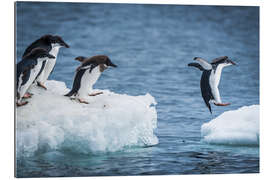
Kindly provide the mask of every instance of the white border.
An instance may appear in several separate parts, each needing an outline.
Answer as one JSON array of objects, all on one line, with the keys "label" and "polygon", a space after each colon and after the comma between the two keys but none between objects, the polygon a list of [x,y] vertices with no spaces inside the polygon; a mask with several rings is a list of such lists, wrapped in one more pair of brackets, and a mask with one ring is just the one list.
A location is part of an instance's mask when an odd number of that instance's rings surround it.
[{"label": "white border", "polygon": [[[252,179],[269,179],[270,175],[270,158],[268,154],[270,153],[269,144],[270,121],[269,114],[270,109],[269,96],[270,90],[269,85],[270,59],[269,55],[270,47],[270,40],[269,35],[270,31],[269,26],[269,10],[269,0],[104,0],[106,1],[98,0],[81,0],[77,2],[103,2],[157,4],[178,4],[201,5],[230,5],[253,6],[260,6],[260,14],[261,18],[260,25],[260,83],[261,90],[260,92],[261,108],[261,115],[260,119],[261,129],[261,139],[260,156],[261,162],[260,169],[261,173],[257,174],[209,175],[191,175],[169,176],[145,176],[111,177],[97,177],[75,178],[52,178],[61,180],[70,179],[111,179],[115,180],[122,179],[158,179],[158,180],[166,178],[171,179],[193,179],[197,178],[210,180],[218,178],[220,179],[239,178],[247,180]],[[14,127],[13,116],[14,112],[13,103],[14,73],[14,0],[2,0],[0,8],[1,17],[0,26],[1,24],[0,53],[1,73],[0,77],[1,101],[0,138],[1,147],[0,155],[1,159],[0,168],[0,175],[1,179],[14,179]],[[30,178],[34,180],[36,179],[41,180],[46,178]],[[66,0],[65,2],[73,2],[75,1]],[[62,0],[61,0],[51,2],[63,2]]]}]

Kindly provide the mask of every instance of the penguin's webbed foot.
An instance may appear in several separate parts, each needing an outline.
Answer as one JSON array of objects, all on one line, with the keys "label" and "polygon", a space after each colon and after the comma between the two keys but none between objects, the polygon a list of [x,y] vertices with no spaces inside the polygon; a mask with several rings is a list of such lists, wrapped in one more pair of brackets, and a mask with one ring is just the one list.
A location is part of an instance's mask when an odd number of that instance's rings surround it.
[{"label": "penguin's webbed foot", "polygon": [[42,83],[41,82],[37,82],[37,85],[40,87],[45,88],[43,89],[47,90],[46,86]]},{"label": "penguin's webbed foot", "polygon": [[89,94],[89,96],[96,96],[104,93],[102,92],[99,92],[95,93]]},{"label": "penguin's webbed foot", "polygon": [[80,103],[88,104],[90,103],[81,99],[78,99]]},{"label": "penguin's webbed foot", "polygon": [[28,98],[31,98],[33,94],[28,92],[26,92],[24,96],[22,97],[26,99]]},{"label": "penguin's webbed foot", "polygon": [[230,103],[213,103],[217,106],[226,106],[230,105]]},{"label": "penguin's webbed foot", "polygon": [[18,101],[16,104],[18,107],[21,106],[25,105],[29,102],[27,101],[23,102],[20,103]]}]

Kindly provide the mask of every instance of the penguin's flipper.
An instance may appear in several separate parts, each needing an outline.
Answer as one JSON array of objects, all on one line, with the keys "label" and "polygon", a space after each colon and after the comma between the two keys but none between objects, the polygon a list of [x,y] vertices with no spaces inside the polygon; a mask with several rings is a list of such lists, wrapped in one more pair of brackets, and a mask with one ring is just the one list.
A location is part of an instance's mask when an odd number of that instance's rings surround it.
[{"label": "penguin's flipper", "polygon": [[203,96],[204,101],[210,112],[212,114],[211,106],[209,102],[210,102],[210,100],[214,99],[212,93],[211,88],[209,84],[209,78],[211,73],[210,69],[209,71],[203,71],[203,72],[200,83],[202,98]]},{"label": "penguin's flipper", "polygon": [[67,96],[69,97],[78,92],[79,89],[81,85],[81,79],[83,75],[86,70],[87,69],[80,69],[76,72],[75,77],[73,83],[73,85],[71,91],[65,95],[63,96]]},{"label": "penguin's flipper", "polygon": [[[42,64],[41,68],[36,77],[35,79],[36,81],[41,74],[45,67],[47,61],[43,61]],[[34,83],[34,82],[33,81],[33,83]]]},{"label": "penguin's flipper", "polygon": [[206,70],[198,63],[189,63],[188,66],[192,66],[197,68],[202,71]]},{"label": "penguin's flipper", "polygon": [[98,66],[98,64],[92,64],[90,68],[89,74],[90,73],[91,73],[94,68]]},{"label": "penguin's flipper", "polygon": [[95,60],[96,59],[91,59],[91,58],[87,60],[85,58],[84,60],[79,68],[79,70],[84,69],[90,69],[89,73],[91,73],[93,69],[99,65]]},{"label": "penguin's flipper", "polygon": [[212,69],[212,65],[205,60],[199,57],[195,57],[194,60],[195,60],[206,70],[211,70]]},{"label": "penguin's flipper", "polygon": [[88,65],[83,65],[79,66],[76,70],[77,72],[81,70],[85,70],[90,69],[89,73],[91,73],[94,68],[98,66],[98,64],[93,63]]}]

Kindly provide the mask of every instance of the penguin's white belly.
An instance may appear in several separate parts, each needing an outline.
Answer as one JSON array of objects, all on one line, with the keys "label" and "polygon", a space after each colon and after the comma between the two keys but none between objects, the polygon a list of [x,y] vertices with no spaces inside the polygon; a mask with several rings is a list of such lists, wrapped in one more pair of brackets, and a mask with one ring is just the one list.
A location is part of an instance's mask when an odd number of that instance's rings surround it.
[{"label": "penguin's white belly", "polygon": [[56,57],[53,59],[47,59],[46,62],[45,66],[43,70],[38,79],[39,82],[44,83],[45,83],[45,82],[48,78],[54,67],[55,66],[57,57],[59,50],[60,47],[54,47],[49,53],[54,56]]},{"label": "penguin's white belly", "polygon": [[36,66],[32,69],[30,71],[30,76],[27,82],[23,85],[21,85],[22,83],[22,75],[20,76],[19,83],[19,88],[18,90],[21,97],[22,98],[28,89],[34,81],[38,74],[40,70],[42,65],[42,61],[40,62],[38,62]]},{"label": "penguin's white belly", "polygon": [[216,85],[217,87],[219,84],[220,80],[223,67],[224,66],[220,65],[216,68],[215,74],[214,72],[214,76],[215,82],[214,82]]},{"label": "penguin's white belly", "polygon": [[216,70],[212,70],[211,73],[209,80],[210,85],[213,96],[216,103],[220,103],[222,102],[221,99],[218,87],[220,80],[222,69],[223,67],[222,66],[218,66]]},{"label": "penguin's white belly", "polygon": [[93,86],[96,82],[100,76],[101,74],[99,67],[99,66],[95,67],[91,72],[92,73],[89,73],[90,69],[86,70],[82,76],[81,81],[81,85],[78,91],[78,97],[82,98],[86,96],[88,96],[89,91],[91,91]]}]

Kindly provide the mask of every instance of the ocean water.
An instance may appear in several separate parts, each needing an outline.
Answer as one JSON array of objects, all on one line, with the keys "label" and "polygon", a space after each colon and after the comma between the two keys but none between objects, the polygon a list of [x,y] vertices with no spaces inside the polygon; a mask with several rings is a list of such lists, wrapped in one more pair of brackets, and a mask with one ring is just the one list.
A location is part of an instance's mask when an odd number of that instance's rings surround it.
[{"label": "ocean water", "polygon": [[[118,67],[107,71],[103,74],[94,87],[100,89],[108,89],[119,94],[139,95],[150,93],[157,101],[158,124],[155,133],[159,140],[159,144],[151,147],[142,147],[127,148],[114,152],[91,152],[87,154],[65,151],[52,151],[40,153],[30,157],[21,157],[16,159],[16,177],[80,176],[131,175],[191,174],[242,173],[259,173],[259,146],[245,146],[211,145],[201,141],[201,125],[218,116],[223,112],[254,104],[259,104],[259,7],[206,6],[156,5],[108,4],[73,3],[45,3],[17,2],[16,7],[16,50],[18,62],[27,46],[44,34],[58,34],[70,45],[69,49],[62,48],[58,56],[56,66],[49,79],[63,81],[71,88],[75,69],[80,64],[73,59],[77,56],[91,56],[99,54],[107,54]],[[230,102],[231,106],[221,107],[212,106],[213,114],[210,114],[203,101],[199,87],[201,72],[197,69],[186,66],[197,56],[210,60],[223,55],[230,56],[238,65],[224,68],[219,88],[223,102]]]}]

